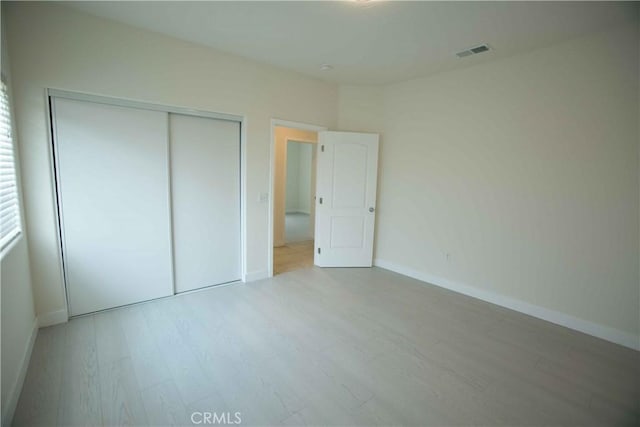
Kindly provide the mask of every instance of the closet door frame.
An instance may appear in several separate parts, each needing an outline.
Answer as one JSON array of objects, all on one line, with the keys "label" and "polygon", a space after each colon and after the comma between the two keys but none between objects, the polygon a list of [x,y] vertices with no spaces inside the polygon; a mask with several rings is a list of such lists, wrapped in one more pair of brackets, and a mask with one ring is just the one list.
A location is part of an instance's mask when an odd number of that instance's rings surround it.
[{"label": "closet door frame", "polygon": [[[109,105],[170,113],[237,122],[240,126],[239,144],[240,154],[240,247],[241,281],[246,282],[247,269],[246,208],[246,117],[238,115],[212,112],[182,107],[157,104],[127,99],[110,97],[56,89],[46,88],[45,92],[47,121],[50,152],[50,170],[52,182],[56,215],[56,235],[58,251],[58,258],[64,289],[67,320],[70,316],[70,303],[65,262],[64,227],[62,212],[61,189],[60,185],[57,147],[55,139],[55,109],[53,105],[53,98],[69,99]],[[168,184],[168,194],[170,222],[171,256],[171,263],[173,295],[176,295],[174,263],[174,250],[173,231],[171,179],[170,157],[168,157],[169,177]],[[206,287],[182,293],[197,292],[208,288]],[[167,121],[167,138],[169,138],[169,121]],[[170,146],[168,145],[168,156],[170,153]]]}]

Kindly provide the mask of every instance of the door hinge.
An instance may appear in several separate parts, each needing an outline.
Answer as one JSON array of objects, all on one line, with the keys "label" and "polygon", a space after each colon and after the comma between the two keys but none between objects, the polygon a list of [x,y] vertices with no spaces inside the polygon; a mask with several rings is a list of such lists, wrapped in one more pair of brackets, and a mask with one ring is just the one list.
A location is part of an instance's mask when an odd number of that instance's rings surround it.
[{"label": "door hinge", "polygon": [[319,254],[321,254],[321,249],[322,248],[318,247],[317,252]]},{"label": "door hinge", "polygon": [[321,145],[321,152],[324,152],[325,150],[325,146],[323,145]]},{"label": "door hinge", "polygon": [[323,199],[321,196],[319,199],[319,204],[323,204]]}]

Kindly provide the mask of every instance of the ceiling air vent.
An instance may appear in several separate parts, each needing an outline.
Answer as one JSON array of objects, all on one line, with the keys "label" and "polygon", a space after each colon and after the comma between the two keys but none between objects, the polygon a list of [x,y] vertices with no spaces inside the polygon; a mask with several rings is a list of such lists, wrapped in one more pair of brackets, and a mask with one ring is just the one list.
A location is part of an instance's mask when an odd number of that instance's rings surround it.
[{"label": "ceiling air vent", "polygon": [[475,46],[465,50],[456,53],[457,58],[462,58],[473,55],[482,53],[491,50],[489,46],[487,44],[483,44],[481,45]]}]

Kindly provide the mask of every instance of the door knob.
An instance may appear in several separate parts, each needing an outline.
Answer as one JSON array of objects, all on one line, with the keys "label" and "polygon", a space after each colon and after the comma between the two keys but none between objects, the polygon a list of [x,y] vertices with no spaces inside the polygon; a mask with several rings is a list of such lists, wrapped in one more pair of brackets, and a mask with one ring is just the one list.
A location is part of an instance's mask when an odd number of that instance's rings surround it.
[{"label": "door knob", "polygon": [[370,207],[369,210],[369,212],[373,213],[375,210],[373,207]]}]

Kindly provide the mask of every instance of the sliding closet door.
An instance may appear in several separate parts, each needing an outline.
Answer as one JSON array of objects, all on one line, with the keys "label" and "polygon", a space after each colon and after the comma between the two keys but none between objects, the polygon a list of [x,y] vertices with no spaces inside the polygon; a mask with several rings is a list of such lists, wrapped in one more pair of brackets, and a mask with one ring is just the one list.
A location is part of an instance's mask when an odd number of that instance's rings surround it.
[{"label": "sliding closet door", "polygon": [[66,278],[71,315],[78,315],[173,294],[172,286],[167,127],[168,113],[58,98],[53,98],[56,155]]},{"label": "sliding closet door", "polygon": [[170,114],[170,135],[172,206],[175,282],[177,293],[208,286],[241,280],[240,211],[240,124],[236,122],[174,114]]}]

